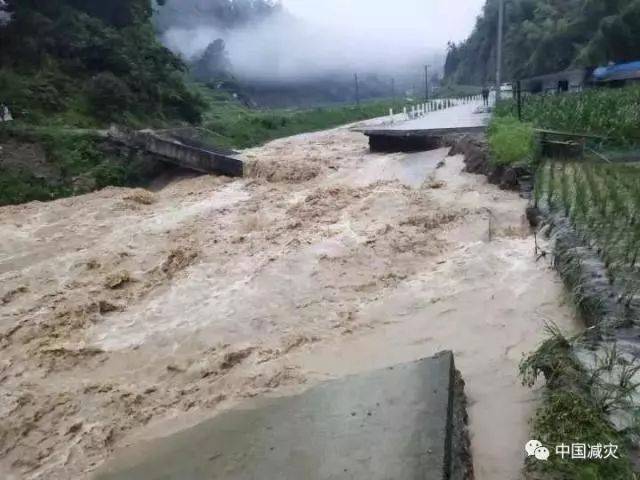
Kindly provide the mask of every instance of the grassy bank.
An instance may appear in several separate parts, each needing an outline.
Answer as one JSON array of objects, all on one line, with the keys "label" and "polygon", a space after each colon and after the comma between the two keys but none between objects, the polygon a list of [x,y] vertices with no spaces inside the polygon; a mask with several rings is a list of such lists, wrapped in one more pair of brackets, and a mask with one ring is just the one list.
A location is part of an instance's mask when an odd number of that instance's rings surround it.
[{"label": "grassy bank", "polygon": [[[532,437],[540,442],[552,452],[548,461],[544,462],[531,457],[526,460],[525,469],[527,480],[635,480],[629,453],[631,447],[628,437],[614,429],[608,417],[614,411],[628,408],[626,401],[632,389],[628,383],[628,374],[636,366],[628,366],[626,370],[618,368],[620,359],[615,351],[608,351],[588,370],[577,360],[576,353],[580,348],[583,337],[568,338],[552,325],[548,329],[548,337],[539,349],[521,361],[520,372],[525,385],[532,388],[538,377],[543,376],[547,383],[542,403],[532,422]],[[601,446],[602,458],[571,458],[571,454],[563,457],[555,452],[558,445],[583,444],[588,456],[592,446]],[[604,445],[613,445],[617,447],[613,457],[604,458],[607,454],[604,450]],[[611,383],[612,378],[616,378],[616,383]]]},{"label": "grassy bank", "polygon": [[528,165],[532,164],[537,158],[538,148],[534,131],[531,124],[519,122],[517,119],[511,116],[495,117],[491,123],[488,132],[488,139],[491,155],[491,163],[494,165],[508,166],[520,163]]},{"label": "grassy bank", "polygon": [[116,149],[99,136],[89,131],[52,127],[45,129],[35,129],[22,125],[0,126],[0,143],[3,147],[3,154],[0,164],[0,205],[17,204],[35,200],[46,201],[85,193],[108,186],[135,186],[142,185],[163,170],[162,165],[129,151]]},{"label": "grassy bank", "polygon": [[[392,100],[378,100],[362,102],[360,106],[349,105],[313,108],[314,109],[261,110],[248,108],[232,98],[229,93],[200,87],[198,91],[205,100],[208,106],[202,125],[209,133],[209,141],[220,146],[235,148],[246,148],[256,146],[277,138],[326,129],[362,120],[388,115],[389,109],[395,106]],[[396,111],[404,105],[399,102],[395,102]]]}]

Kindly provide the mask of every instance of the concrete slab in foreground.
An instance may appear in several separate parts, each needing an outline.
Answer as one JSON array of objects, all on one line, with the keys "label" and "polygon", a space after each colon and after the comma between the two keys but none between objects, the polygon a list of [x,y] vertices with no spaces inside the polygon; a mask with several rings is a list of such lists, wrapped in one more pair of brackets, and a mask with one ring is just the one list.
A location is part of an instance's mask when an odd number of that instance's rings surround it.
[{"label": "concrete slab in foreground", "polygon": [[398,480],[467,478],[469,460],[465,446],[461,383],[454,369],[453,356],[449,351],[431,358],[325,383],[297,396],[257,401],[243,409],[231,410],[184,432],[131,449],[105,466],[96,478],[102,480],[188,480],[215,479],[306,480],[335,479]]}]

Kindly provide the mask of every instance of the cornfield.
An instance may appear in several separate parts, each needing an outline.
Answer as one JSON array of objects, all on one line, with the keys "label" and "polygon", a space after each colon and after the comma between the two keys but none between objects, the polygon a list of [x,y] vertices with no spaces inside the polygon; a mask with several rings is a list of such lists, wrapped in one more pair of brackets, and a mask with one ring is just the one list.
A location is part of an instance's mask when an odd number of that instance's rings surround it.
[{"label": "cornfield", "polygon": [[600,255],[605,265],[611,282],[619,282],[624,292],[621,299],[628,307],[640,289],[640,166],[615,164],[603,164],[561,161],[548,161],[539,167],[536,177],[534,196],[536,205],[545,205],[550,211],[564,215],[571,223],[585,245],[590,247]]},{"label": "cornfield", "polygon": [[[523,98],[522,107],[522,120],[533,123],[536,127],[581,133],[588,133],[607,137],[611,143],[625,146],[640,142],[640,85],[634,85],[622,88],[591,89],[578,93],[569,93],[557,95],[528,95]],[[502,101],[496,112],[497,116],[513,115],[516,111],[515,99]]]}]

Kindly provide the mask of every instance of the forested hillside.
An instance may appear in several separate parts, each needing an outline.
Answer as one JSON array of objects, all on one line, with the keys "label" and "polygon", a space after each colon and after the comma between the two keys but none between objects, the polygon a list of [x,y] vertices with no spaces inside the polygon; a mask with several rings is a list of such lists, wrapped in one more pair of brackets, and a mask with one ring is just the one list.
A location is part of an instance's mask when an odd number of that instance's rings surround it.
[{"label": "forested hillside", "polygon": [[115,124],[121,127],[140,128],[201,122],[207,104],[187,83],[187,69],[183,61],[158,41],[151,20],[154,7],[162,8],[150,0],[0,0],[0,102],[9,106],[15,121],[0,124],[0,204],[52,199],[86,192],[111,185],[141,185],[161,171],[161,165],[126,151],[120,151],[102,140],[94,131]]},{"label": "forested hillside", "polygon": [[[607,63],[640,59],[640,0],[511,0],[505,2],[505,43],[504,60],[505,78],[509,79],[553,72],[573,66],[593,66]],[[470,37],[460,44],[450,44],[445,67],[445,75],[450,82],[464,84],[480,84],[494,79],[497,36],[498,6],[499,0],[488,0]]]},{"label": "forested hillside", "polygon": [[197,25],[216,27],[226,29],[244,25],[251,21],[261,19],[281,9],[280,3],[272,0],[165,0],[163,7],[156,12],[155,22],[159,30],[163,32],[173,27],[191,27]]},{"label": "forested hillside", "polygon": [[[166,0],[0,0],[0,104],[8,106],[15,121],[0,123],[0,205],[52,199],[80,194],[108,186],[144,186],[164,170],[165,164],[144,154],[116,146],[102,138],[99,131],[111,126],[136,129],[197,125],[210,142],[219,146],[248,147],[276,137],[329,127],[387,113],[389,102],[367,103],[358,108],[344,107],[303,111],[258,111],[251,100],[254,90],[233,77],[222,39],[215,36],[196,59],[186,59],[168,49],[160,40],[163,29],[216,24],[216,34],[263,17],[279,7],[268,0]],[[363,100],[369,92],[363,84],[361,91]],[[292,89],[281,93],[280,97],[291,97]]]},{"label": "forested hillside", "polygon": [[151,0],[114,0],[107,2],[96,0],[9,0],[3,7],[9,18],[0,29],[0,100],[8,104],[18,120],[37,124],[46,121],[47,125],[94,126],[110,122],[142,124],[172,120],[198,122],[204,107],[202,101],[187,88],[183,79],[186,68],[181,60],[158,42],[151,20],[154,4]]}]

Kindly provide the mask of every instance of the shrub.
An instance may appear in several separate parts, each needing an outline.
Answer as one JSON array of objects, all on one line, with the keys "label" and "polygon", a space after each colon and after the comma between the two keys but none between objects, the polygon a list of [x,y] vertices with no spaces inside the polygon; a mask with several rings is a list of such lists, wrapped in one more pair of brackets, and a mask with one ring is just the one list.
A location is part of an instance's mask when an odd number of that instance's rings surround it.
[{"label": "shrub", "polygon": [[497,165],[510,165],[520,162],[530,163],[534,160],[536,149],[536,140],[533,128],[530,124],[520,122],[513,117],[495,118],[491,124],[489,130],[489,143],[492,156],[492,162]]},{"label": "shrub", "polygon": [[108,120],[114,118],[115,115],[130,110],[130,106],[133,96],[127,84],[110,72],[104,72],[95,76],[91,81],[88,90],[89,99],[92,106],[97,117]]}]

